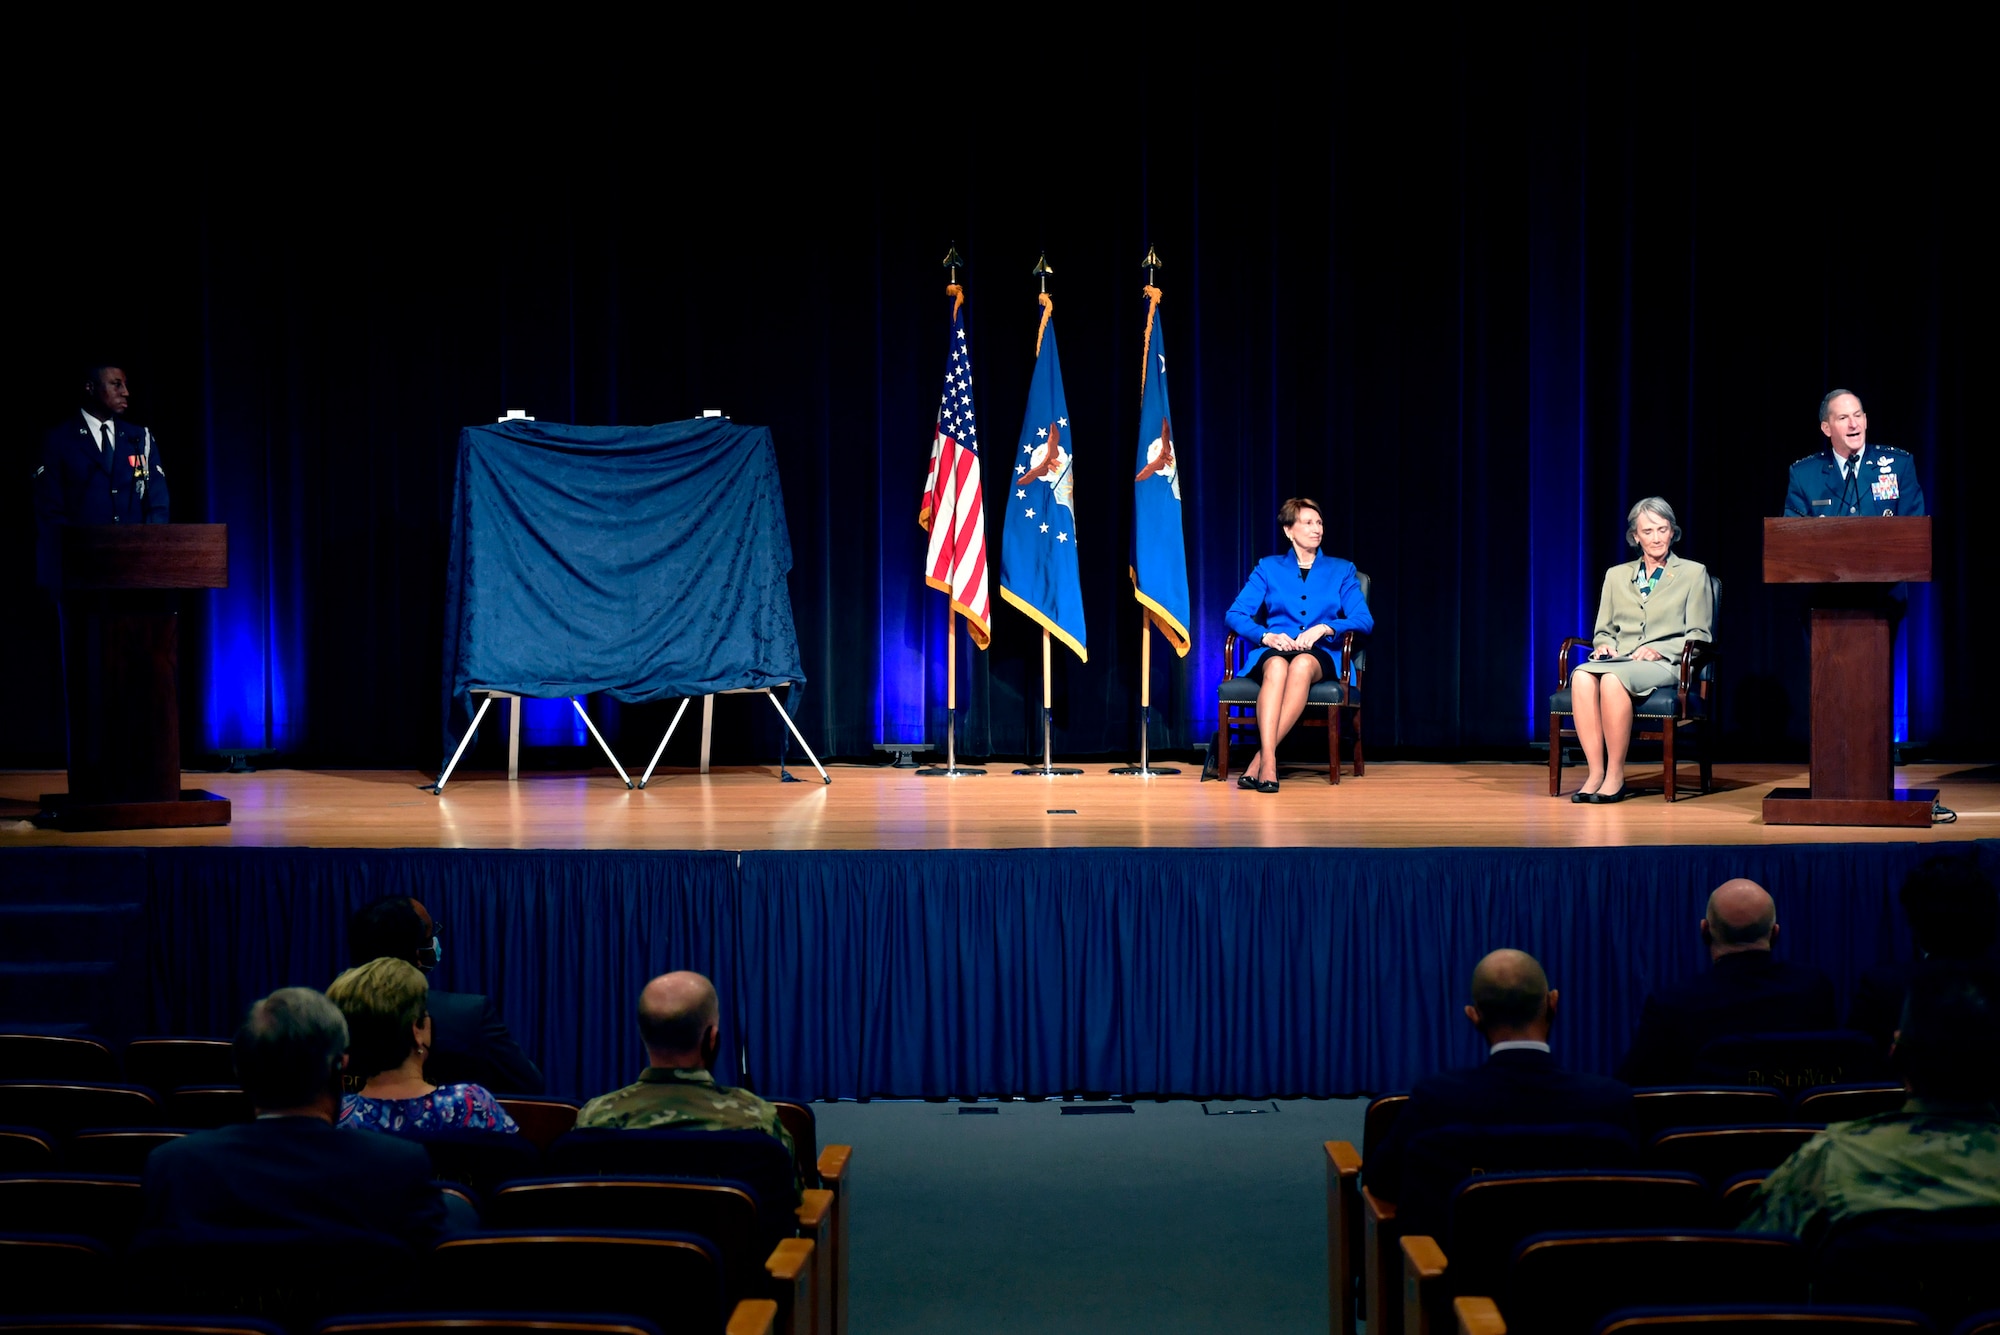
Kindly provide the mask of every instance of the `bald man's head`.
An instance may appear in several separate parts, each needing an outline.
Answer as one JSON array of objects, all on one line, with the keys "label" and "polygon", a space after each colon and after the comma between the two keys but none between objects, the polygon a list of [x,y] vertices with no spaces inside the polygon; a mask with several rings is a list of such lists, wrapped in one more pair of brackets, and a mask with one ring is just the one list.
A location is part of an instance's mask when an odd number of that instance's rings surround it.
[{"label": "bald man's head", "polygon": [[1776,932],[1776,913],[1774,900],[1759,884],[1746,879],[1738,878],[1727,881],[1715,889],[1709,898],[1702,930],[1712,956],[1771,948]]},{"label": "bald man's head", "polygon": [[719,1022],[719,1001],[713,984],[701,974],[683,971],[658,976],[644,987],[638,1005],[639,1028],[653,1065],[680,1067],[707,1065],[714,1059],[714,1038]]},{"label": "bald man's head", "polygon": [[1547,976],[1538,961],[1523,951],[1502,948],[1488,954],[1476,966],[1471,979],[1472,1004],[1465,1009],[1469,1018],[1492,1043],[1513,1038],[1546,1039],[1558,994],[1549,987]]}]

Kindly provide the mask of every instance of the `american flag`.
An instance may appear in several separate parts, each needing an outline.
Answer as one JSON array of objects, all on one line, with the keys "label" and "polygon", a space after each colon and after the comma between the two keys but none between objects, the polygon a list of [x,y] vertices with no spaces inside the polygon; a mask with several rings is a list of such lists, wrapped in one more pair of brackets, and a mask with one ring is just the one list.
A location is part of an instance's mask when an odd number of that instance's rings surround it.
[{"label": "american flag", "polygon": [[973,642],[983,650],[990,642],[988,587],[982,493],[969,347],[962,319],[963,294],[955,283],[946,289],[952,298],[950,354],[945,366],[942,394],[919,523],[930,533],[925,582],[949,594],[952,608],[966,618]]}]

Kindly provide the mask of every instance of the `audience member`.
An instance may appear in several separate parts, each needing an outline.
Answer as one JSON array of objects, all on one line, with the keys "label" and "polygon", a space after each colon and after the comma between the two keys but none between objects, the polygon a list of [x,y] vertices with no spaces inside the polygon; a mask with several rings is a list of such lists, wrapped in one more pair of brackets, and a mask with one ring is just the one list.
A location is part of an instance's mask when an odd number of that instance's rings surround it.
[{"label": "audience member", "polygon": [[[492,1000],[483,994],[459,993],[430,988],[426,1004],[433,1023],[432,1049],[426,1068],[429,1078],[441,1084],[473,1083],[503,1093],[538,1094],[544,1090],[544,1074],[513,1039]],[[349,924],[349,963],[356,966],[381,957],[401,959],[429,974],[442,961],[441,929],[420,901],[397,895],[371,903],[355,914]]]},{"label": "audience member", "polygon": [[1902,1110],[1835,1124],[1814,1136],[1768,1177],[1742,1230],[1787,1233],[1813,1244],[1844,1219],[1879,1211],[1935,1211],[1964,1208],[2000,1208],[2000,1116],[1994,1104],[2000,1093],[2000,990],[1992,971],[1961,961],[1926,962],[1913,976],[1891,1056],[1910,1096]]},{"label": "audience member", "polygon": [[1504,948],[1488,954],[1475,968],[1471,983],[1472,1001],[1463,1011],[1489,1047],[1488,1061],[1476,1068],[1434,1074],[1418,1081],[1387,1136],[1364,1166],[1364,1180],[1374,1195],[1393,1202],[1400,1196],[1409,1142],[1424,1131],[1451,1125],[1476,1127],[1597,1123],[1630,1133],[1635,1125],[1630,1088],[1609,1078],[1565,1071],[1554,1061],[1549,1041],[1559,998],[1537,960],[1523,952]]},{"label": "audience member", "polygon": [[2000,971],[2000,898],[1991,879],[1980,871],[1974,854],[1952,853],[1926,859],[1905,878],[1898,896],[1915,942],[1916,958],[1869,968],[1860,978],[1847,1027],[1869,1034],[1885,1049],[1890,1045],[1911,978],[1925,959],[1955,959],[1976,961]]},{"label": "audience member", "polygon": [[364,1081],[358,1093],[344,1097],[337,1125],[409,1136],[456,1129],[516,1133],[518,1125],[485,1087],[470,1083],[435,1085],[425,1080],[425,1062],[432,1050],[433,1022],[426,1010],[426,980],[417,968],[401,960],[383,957],[349,970],[336,979],[326,994],[345,1016],[349,1033],[347,1077]]},{"label": "audience member", "polygon": [[635,1083],[591,1100],[579,1111],[577,1129],[633,1129],[760,1130],[778,1139],[792,1152],[793,1144],[773,1106],[750,1091],[720,1085],[712,1073],[720,1048],[719,1003],[713,983],[697,972],[672,972],[651,980],[640,994],[637,1023],[650,1061]]},{"label": "audience member", "polygon": [[416,1145],[381,1136],[340,1135],[335,1130],[348,1032],[340,1012],[327,998],[308,988],[285,988],[254,1004],[233,1042],[237,1077],[256,1108],[256,1120],[190,1135],[160,1146],[145,1162],[143,1242],[172,1246],[227,1241],[311,1241],[327,1244],[395,1241],[411,1247],[429,1247],[446,1229],[446,1209],[426,1153]]},{"label": "audience member", "polygon": [[1633,1046],[1617,1073],[1629,1085],[1673,1085],[1696,1080],[1696,1057],[1704,1046],[1718,1038],[1743,1033],[1824,1031],[1838,1027],[1837,1003],[1832,981],[1816,967],[1780,960],[1772,952],[1779,932],[1773,898],[1756,882],[1734,878],[1713,890],[1698,930],[1712,963],[1706,972],[1656,990],[1645,1002]]}]

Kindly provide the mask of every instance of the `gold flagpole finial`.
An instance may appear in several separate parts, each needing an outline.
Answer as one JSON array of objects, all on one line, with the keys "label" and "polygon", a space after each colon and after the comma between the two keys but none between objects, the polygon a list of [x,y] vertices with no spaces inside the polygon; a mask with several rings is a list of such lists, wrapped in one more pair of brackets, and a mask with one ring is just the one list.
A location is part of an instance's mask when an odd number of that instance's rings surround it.
[{"label": "gold flagpole finial", "polygon": [[1048,276],[1052,275],[1054,271],[1047,263],[1045,251],[1040,256],[1031,274],[1040,278],[1041,282],[1041,293],[1046,294]]},{"label": "gold flagpole finial", "polygon": [[942,267],[947,267],[950,271],[950,282],[956,284],[957,280],[956,269],[967,264],[954,242],[948,247],[948,251],[941,263]]},{"label": "gold flagpole finial", "polygon": [[1148,286],[1156,286],[1153,270],[1164,266],[1163,261],[1159,258],[1155,247],[1149,246],[1147,254],[1140,263],[1141,267],[1148,271]]}]

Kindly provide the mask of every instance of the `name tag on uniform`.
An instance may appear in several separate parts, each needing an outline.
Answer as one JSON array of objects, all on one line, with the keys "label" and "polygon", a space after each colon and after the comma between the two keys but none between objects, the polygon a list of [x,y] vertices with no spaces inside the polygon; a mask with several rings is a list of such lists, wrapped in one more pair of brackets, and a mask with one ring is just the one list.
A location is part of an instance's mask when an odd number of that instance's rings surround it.
[{"label": "name tag on uniform", "polygon": [[1870,485],[1874,499],[1879,501],[1886,500],[1893,500],[1899,498],[1899,489],[1896,477],[1892,474],[1885,474],[1876,482]]},{"label": "name tag on uniform", "polygon": [[1814,506],[1819,506],[1830,507],[1835,503],[1830,499],[1821,499],[1810,502]]}]

